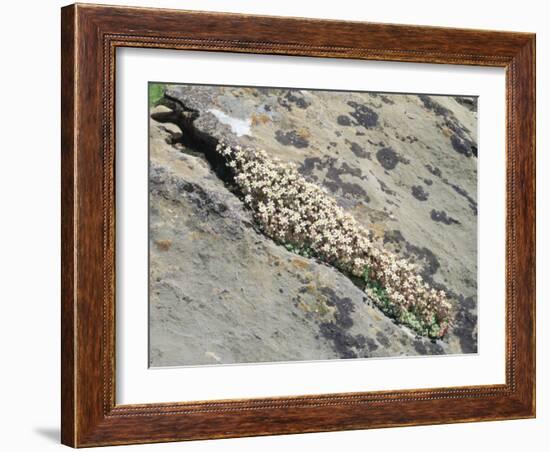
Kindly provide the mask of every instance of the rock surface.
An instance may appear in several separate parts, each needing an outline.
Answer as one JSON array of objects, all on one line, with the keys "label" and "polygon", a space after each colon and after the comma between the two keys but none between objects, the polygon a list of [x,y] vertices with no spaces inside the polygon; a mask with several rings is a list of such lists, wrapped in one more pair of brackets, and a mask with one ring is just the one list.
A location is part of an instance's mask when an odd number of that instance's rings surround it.
[{"label": "rock surface", "polygon": [[[256,362],[476,352],[477,348],[477,118],[475,99],[451,97],[170,85],[162,105],[153,109],[150,129],[150,365],[158,366]],[[454,326],[443,340],[436,341],[420,338],[383,315],[347,277],[330,267],[287,251],[257,231],[252,217],[228,186],[211,150],[220,137],[230,142],[260,147],[279,158],[295,162],[304,176],[326,187],[340,204],[373,232],[380,244],[418,263],[425,280],[447,292],[456,309]]]}]

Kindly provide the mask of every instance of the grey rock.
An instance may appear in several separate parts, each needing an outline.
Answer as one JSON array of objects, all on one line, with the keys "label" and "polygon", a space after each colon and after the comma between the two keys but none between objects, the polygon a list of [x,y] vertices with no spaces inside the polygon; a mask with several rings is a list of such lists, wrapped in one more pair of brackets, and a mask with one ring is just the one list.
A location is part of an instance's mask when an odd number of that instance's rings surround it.
[{"label": "grey rock", "polygon": [[[150,131],[150,269],[150,365],[158,366],[277,361],[473,352],[477,351],[477,203],[477,156],[456,152],[450,139],[460,130],[461,139],[476,143],[476,111],[470,102],[459,102],[453,97],[402,95],[371,96],[367,94],[172,85],[167,92],[168,101],[153,114]],[[272,242],[255,228],[254,222],[207,150],[221,138],[233,144],[258,146],[282,160],[295,162],[304,176],[327,187],[333,196],[385,246],[417,263],[421,275],[436,287],[446,290],[456,310],[455,324],[443,340],[435,342],[419,337],[385,317],[350,279],[325,264],[299,256]],[[374,158],[383,149],[391,149],[396,162],[389,171]],[[418,180],[431,180],[428,199],[418,202]],[[443,212],[450,223],[432,220],[432,211]],[[165,126],[179,123],[179,131]],[[351,117],[350,122],[338,120],[339,116]],[[280,137],[289,137],[289,144],[281,143]],[[243,135],[241,124],[250,125]]]}]

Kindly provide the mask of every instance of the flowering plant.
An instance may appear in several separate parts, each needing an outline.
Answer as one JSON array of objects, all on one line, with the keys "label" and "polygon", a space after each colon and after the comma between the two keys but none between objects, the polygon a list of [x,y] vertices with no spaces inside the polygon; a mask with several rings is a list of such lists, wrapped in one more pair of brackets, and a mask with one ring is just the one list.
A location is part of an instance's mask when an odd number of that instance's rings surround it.
[{"label": "flowering plant", "polygon": [[314,257],[364,282],[364,290],[378,307],[386,314],[420,334],[433,338],[443,338],[451,322],[451,306],[444,291],[438,291],[430,287],[415,271],[415,266],[373,243],[370,232],[342,209],[336,203],[323,188],[304,179],[292,165],[269,157],[265,151],[228,145],[221,141],[216,149],[232,172],[235,182],[244,196],[244,202],[252,211],[262,231],[277,242],[284,244],[291,250],[308,257]]}]

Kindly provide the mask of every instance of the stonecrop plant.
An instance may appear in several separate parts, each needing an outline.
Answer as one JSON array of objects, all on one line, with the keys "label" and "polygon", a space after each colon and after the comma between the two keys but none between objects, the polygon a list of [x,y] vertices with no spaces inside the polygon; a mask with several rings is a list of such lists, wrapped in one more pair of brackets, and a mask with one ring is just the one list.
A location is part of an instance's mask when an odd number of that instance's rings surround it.
[{"label": "stonecrop plant", "polygon": [[270,158],[264,150],[228,145],[220,141],[216,150],[225,160],[244,199],[246,206],[251,209],[263,233],[292,251],[307,257],[314,257],[363,282],[365,292],[386,315],[409,327],[417,333],[432,338],[443,338],[451,323],[451,306],[444,291],[438,291],[430,287],[417,272],[414,265],[383,248],[375,246],[369,231],[343,210],[323,188],[304,179],[292,164]]}]

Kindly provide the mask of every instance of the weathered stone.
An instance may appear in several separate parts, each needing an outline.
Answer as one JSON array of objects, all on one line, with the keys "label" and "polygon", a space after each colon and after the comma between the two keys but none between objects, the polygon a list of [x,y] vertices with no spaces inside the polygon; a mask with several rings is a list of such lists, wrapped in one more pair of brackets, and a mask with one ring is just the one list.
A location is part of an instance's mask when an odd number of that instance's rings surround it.
[{"label": "weathered stone", "polygon": [[[454,151],[449,136],[441,132],[441,121],[450,117],[468,140],[475,144],[476,136],[464,130],[476,130],[476,112],[470,103],[458,103],[454,98],[430,96],[428,101],[413,95],[385,95],[374,112],[363,94],[174,85],[168,88],[166,106],[173,113],[169,123],[151,122],[150,203],[151,207],[151,366],[211,363],[254,362],[472,352],[477,350],[477,260],[476,239],[477,223],[473,208],[477,191],[477,160]],[[232,144],[261,147],[280,160],[294,162],[306,178],[327,187],[336,200],[373,232],[380,245],[394,247],[395,252],[418,264],[420,273],[434,285],[448,291],[457,310],[456,324],[437,346],[387,319],[346,276],[327,266],[291,253],[258,232],[250,215],[231,188],[231,182],[221,172],[209,151],[221,138]],[[374,156],[388,147],[397,155],[392,169],[386,168]],[[411,198],[420,180],[429,185],[430,196],[421,203]],[[443,212],[451,227],[437,214],[438,221],[430,220],[431,212]],[[307,141],[307,146],[296,146],[290,142],[293,136]],[[399,239],[383,242],[390,231],[399,231]],[[340,125],[339,116],[351,116],[355,123]],[[259,122],[250,119],[260,113],[270,118]],[[352,113],[365,114],[362,125]],[[237,124],[251,124],[247,134]],[[289,137],[289,144],[281,143],[278,137]],[[169,124],[178,124],[178,130],[164,128]],[[403,141],[395,136],[413,138]]]}]

